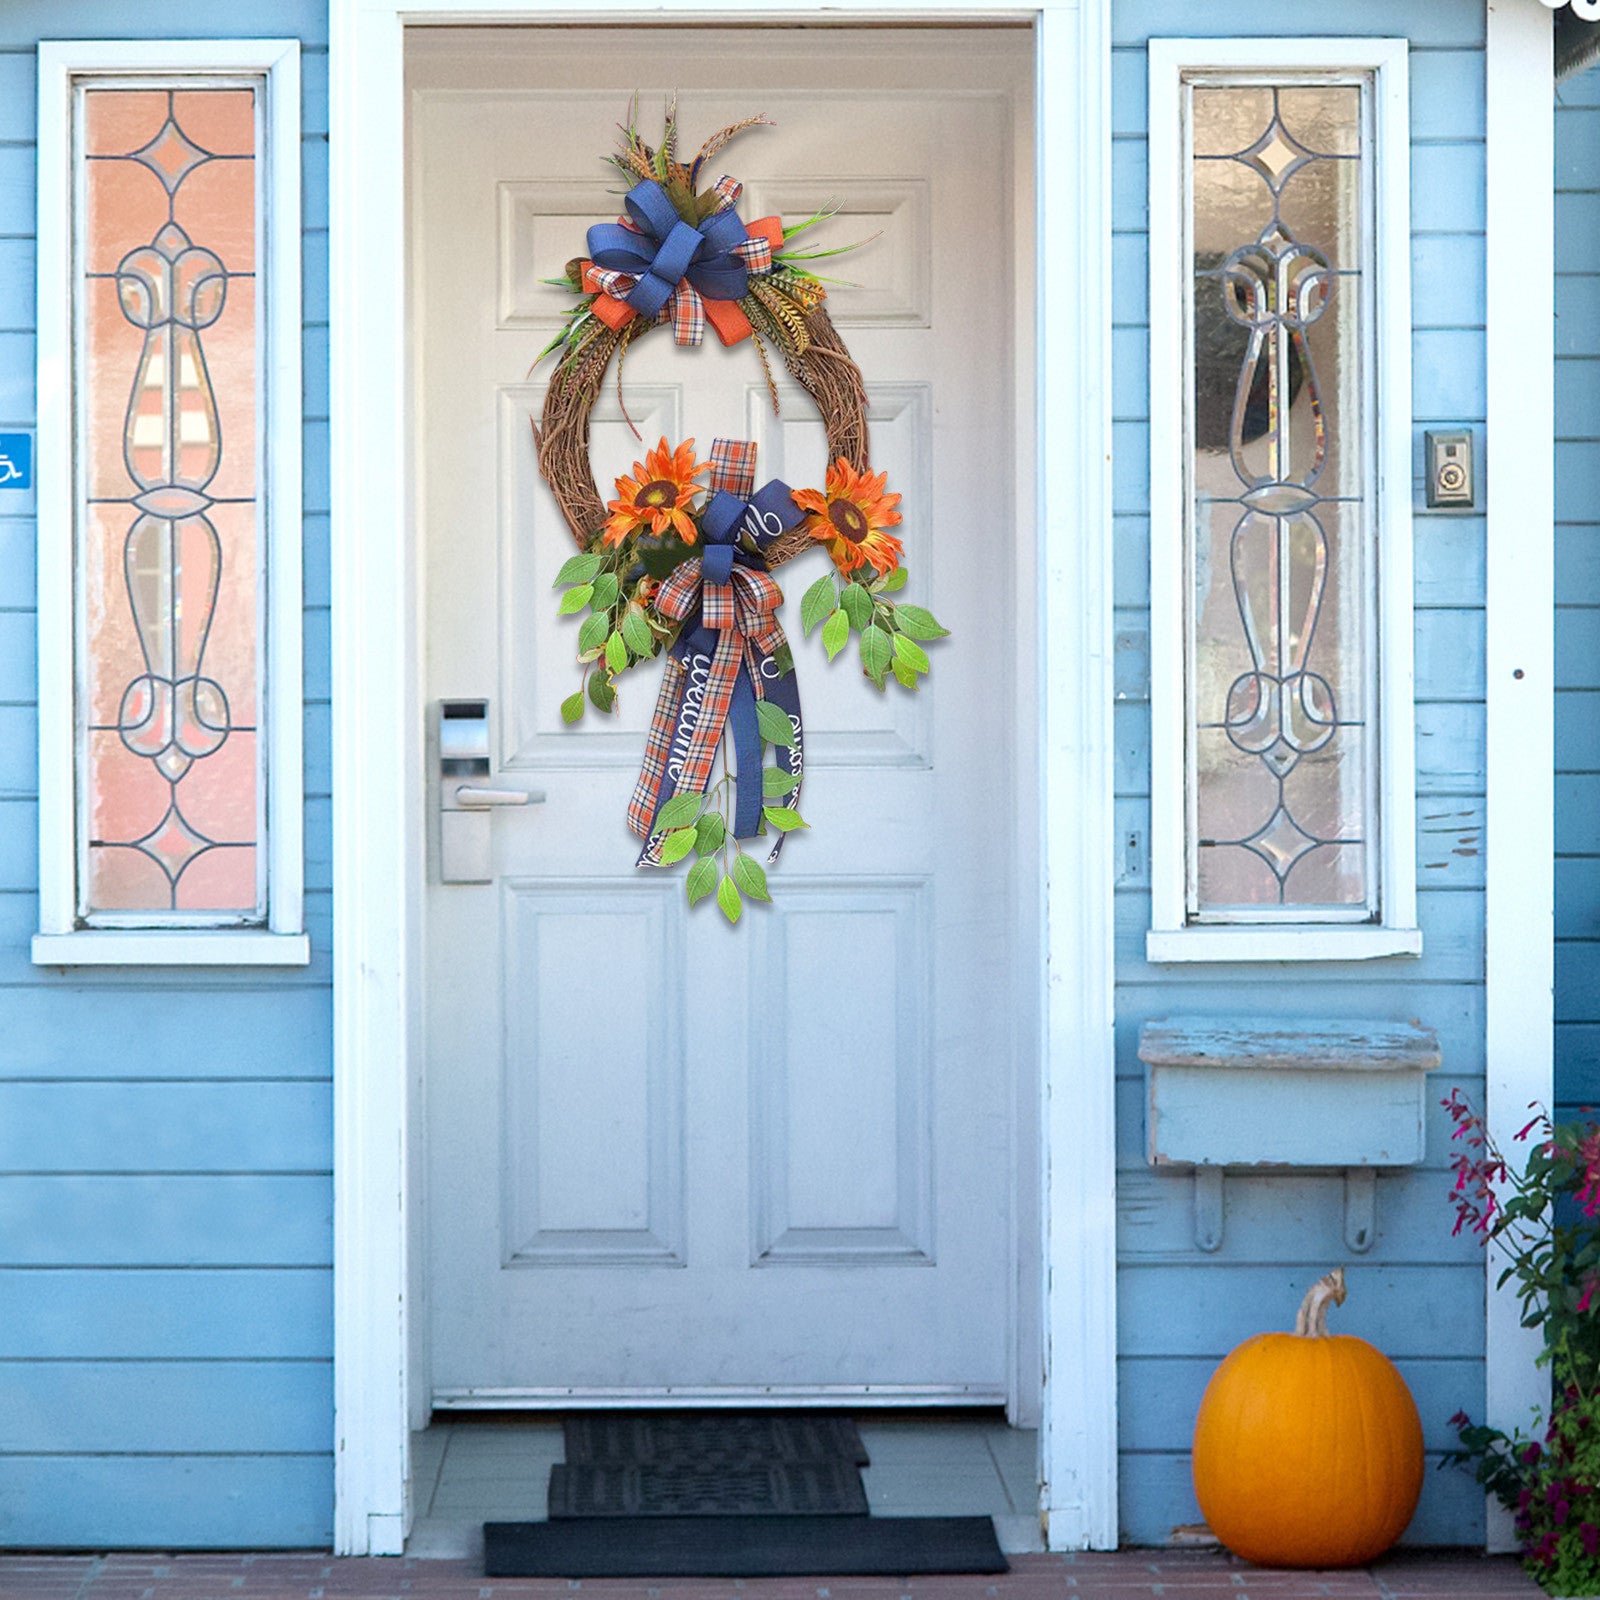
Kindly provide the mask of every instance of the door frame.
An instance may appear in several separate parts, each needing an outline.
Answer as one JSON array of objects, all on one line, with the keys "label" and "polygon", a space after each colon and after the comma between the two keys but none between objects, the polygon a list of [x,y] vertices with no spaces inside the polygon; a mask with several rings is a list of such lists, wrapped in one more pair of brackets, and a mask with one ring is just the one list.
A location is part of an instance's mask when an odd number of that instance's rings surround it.
[{"label": "door frame", "polygon": [[1114,1548],[1117,1535],[1113,970],[1112,576],[1110,350],[1110,0],[924,5],[908,0],[835,0],[823,7],[733,0],[590,0],[585,6],[478,0],[330,0],[330,265],[333,806],[335,1547],[339,1554],[400,1554],[408,1520],[409,1376],[421,1319],[411,1314],[408,1112],[420,1074],[420,862],[424,859],[423,738],[416,555],[409,537],[408,408],[404,66],[405,28],[473,23],[826,22],[948,25],[1003,20],[1031,25],[1035,60],[1035,432],[1031,481],[1019,486],[1036,504],[1038,718],[1033,818],[1042,856],[1028,910],[1041,946],[1032,1019],[1038,1062],[1042,1368],[1041,1511],[1050,1548]]}]

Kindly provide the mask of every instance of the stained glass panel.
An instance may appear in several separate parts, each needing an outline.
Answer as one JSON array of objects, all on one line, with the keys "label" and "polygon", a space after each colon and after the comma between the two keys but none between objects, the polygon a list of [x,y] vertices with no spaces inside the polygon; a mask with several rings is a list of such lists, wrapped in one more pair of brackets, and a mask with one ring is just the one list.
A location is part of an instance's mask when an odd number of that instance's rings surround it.
[{"label": "stained glass panel", "polygon": [[81,90],[79,122],[83,180],[76,230],[80,304],[79,375],[82,481],[78,534],[81,611],[78,676],[81,726],[79,916],[87,921],[257,922],[264,918],[261,627],[263,597],[256,404],[260,339],[256,286],[258,89],[245,86],[196,89],[93,87]]},{"label": "stained glass panel", "polygon": [[1374,563],[1369,431],[1372,314],[1365,301],[1373,259],[1364,159],[1368,83],[1200,82],[1189,88],[1192,276],[1188,315],[1194,362],[1189,414],[1189,495],[1194,588],[1189,619],[1193,704],[1188,757],[1195,836],[1189,912],[1200,919],[1267,910],[1353,921],[1376,916],[1376,698],[1373,681]]}]

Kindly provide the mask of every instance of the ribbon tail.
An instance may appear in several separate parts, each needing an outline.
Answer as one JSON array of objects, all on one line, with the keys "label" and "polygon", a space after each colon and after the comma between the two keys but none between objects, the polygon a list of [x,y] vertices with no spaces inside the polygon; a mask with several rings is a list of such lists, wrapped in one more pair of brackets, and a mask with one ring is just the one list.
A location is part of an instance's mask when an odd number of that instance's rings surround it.
[{"label": "ribbon tail", "polygon": [[735,300],[704,299],[702,303],[705,318],[717,333],[723,345],[732,346],[751,336],[753,329],[748,317]]},{"label": "ribbon tail", "polygon": [[[794,731],[794,743],[790,746],[778,746],[775,753],[778,766],[794,778],[796,789],[784,803],[793,808],[798,807],[798,790],[803,778],[804,763],[803,744],[803,723],[797,673],[792,669],[777,678],[763,681],[764,691],[763,698],[774,704],[789,717]],[[787,834],[776,830],[776,838],[768,858],[768,865],[776,863],[781,853]]]},{"label": "ribbon tail", "polygon": [[669,758],[684,706],[688,675],[684,665],[670,654],[666,663],[647,741],[646,754],[627,812],[629,830],[646,842],[635,866],[659,865],[660,846],[654,828],[654,820],[660,809],[675,793],[676,785],[669,769]]},{"label": "ribbon tail", "polygon": [[762,743],[756,713],[756,695],[748,664],[742,661],[735,684],[728,715],[727,727],[733,744],[736,766],[734,833],[735,838],[753,837],[761,831],[762,789]]}]

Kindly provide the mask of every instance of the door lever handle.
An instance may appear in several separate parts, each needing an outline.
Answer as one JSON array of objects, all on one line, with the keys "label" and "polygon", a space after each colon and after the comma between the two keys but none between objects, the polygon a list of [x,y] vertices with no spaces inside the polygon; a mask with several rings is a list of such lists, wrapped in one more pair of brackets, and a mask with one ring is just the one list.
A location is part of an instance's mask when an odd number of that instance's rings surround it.
[{"label": "door lever handle", "polygon": [[484,787],[462,784],[455,789],[456,802],[464,809],[483,809],[495,807],[511,807],[544,802],[545,793],[505,788]]}]

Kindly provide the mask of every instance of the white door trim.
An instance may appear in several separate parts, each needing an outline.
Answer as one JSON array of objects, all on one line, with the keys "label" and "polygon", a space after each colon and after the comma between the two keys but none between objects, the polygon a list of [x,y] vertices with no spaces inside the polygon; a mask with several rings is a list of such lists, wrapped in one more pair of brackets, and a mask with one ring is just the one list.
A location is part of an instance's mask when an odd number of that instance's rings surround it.
[{"label": "white door trim", "polygon": [[[1486,1102],[1489,1123],[1507,1154],[1523,1149],[1512,1142],[1533,1101],[1551,1107],[1554,1091],[1554,272],[1554,85],[1551,11],[1532,0],[1488,0],[1486,37],[1487,433],[1493,457],[1487,480]],[[1535,1365],[1543,1343],[1540,1330],[1522,1328],[1514,1283],[1496,1290],[1501,1262],[1487,1251],[1486,1410],[1488,1423],[1511,1432],[1549,1402],[1549,1374]],[[1488,1543],[1493,1550],[1517,1549],[1510,1517],[1490,1498]]]},{"label": "white door trim", "polygon": [[1114,1547],[1117,1532],[1115,1326],[1110,418],[1110,0],[1045,0],[1031,8],[980,0],[942,7],[897,0],[834,0],[826,9],[735,0],[661,1],[650,10],[618,0],[559,6],[500,0],[331,0],[330,99],[334,877],[334,1083],[335,1547],[340,1554],[399,1554],[405,1537],[408,1439],[407,1108],[416,1067],[423,718],[417,667],[418,608],[404,463],[407,437],[403,33],[408,24],[679,20],[1032,21],[1036,36],[1037,454],[1040,728],[1038,828],[1045,847],[1034,911],[1047,954],[1037,982],[1042,1144],[1044,1399],[1042,1507],[1051,1548]]}]

